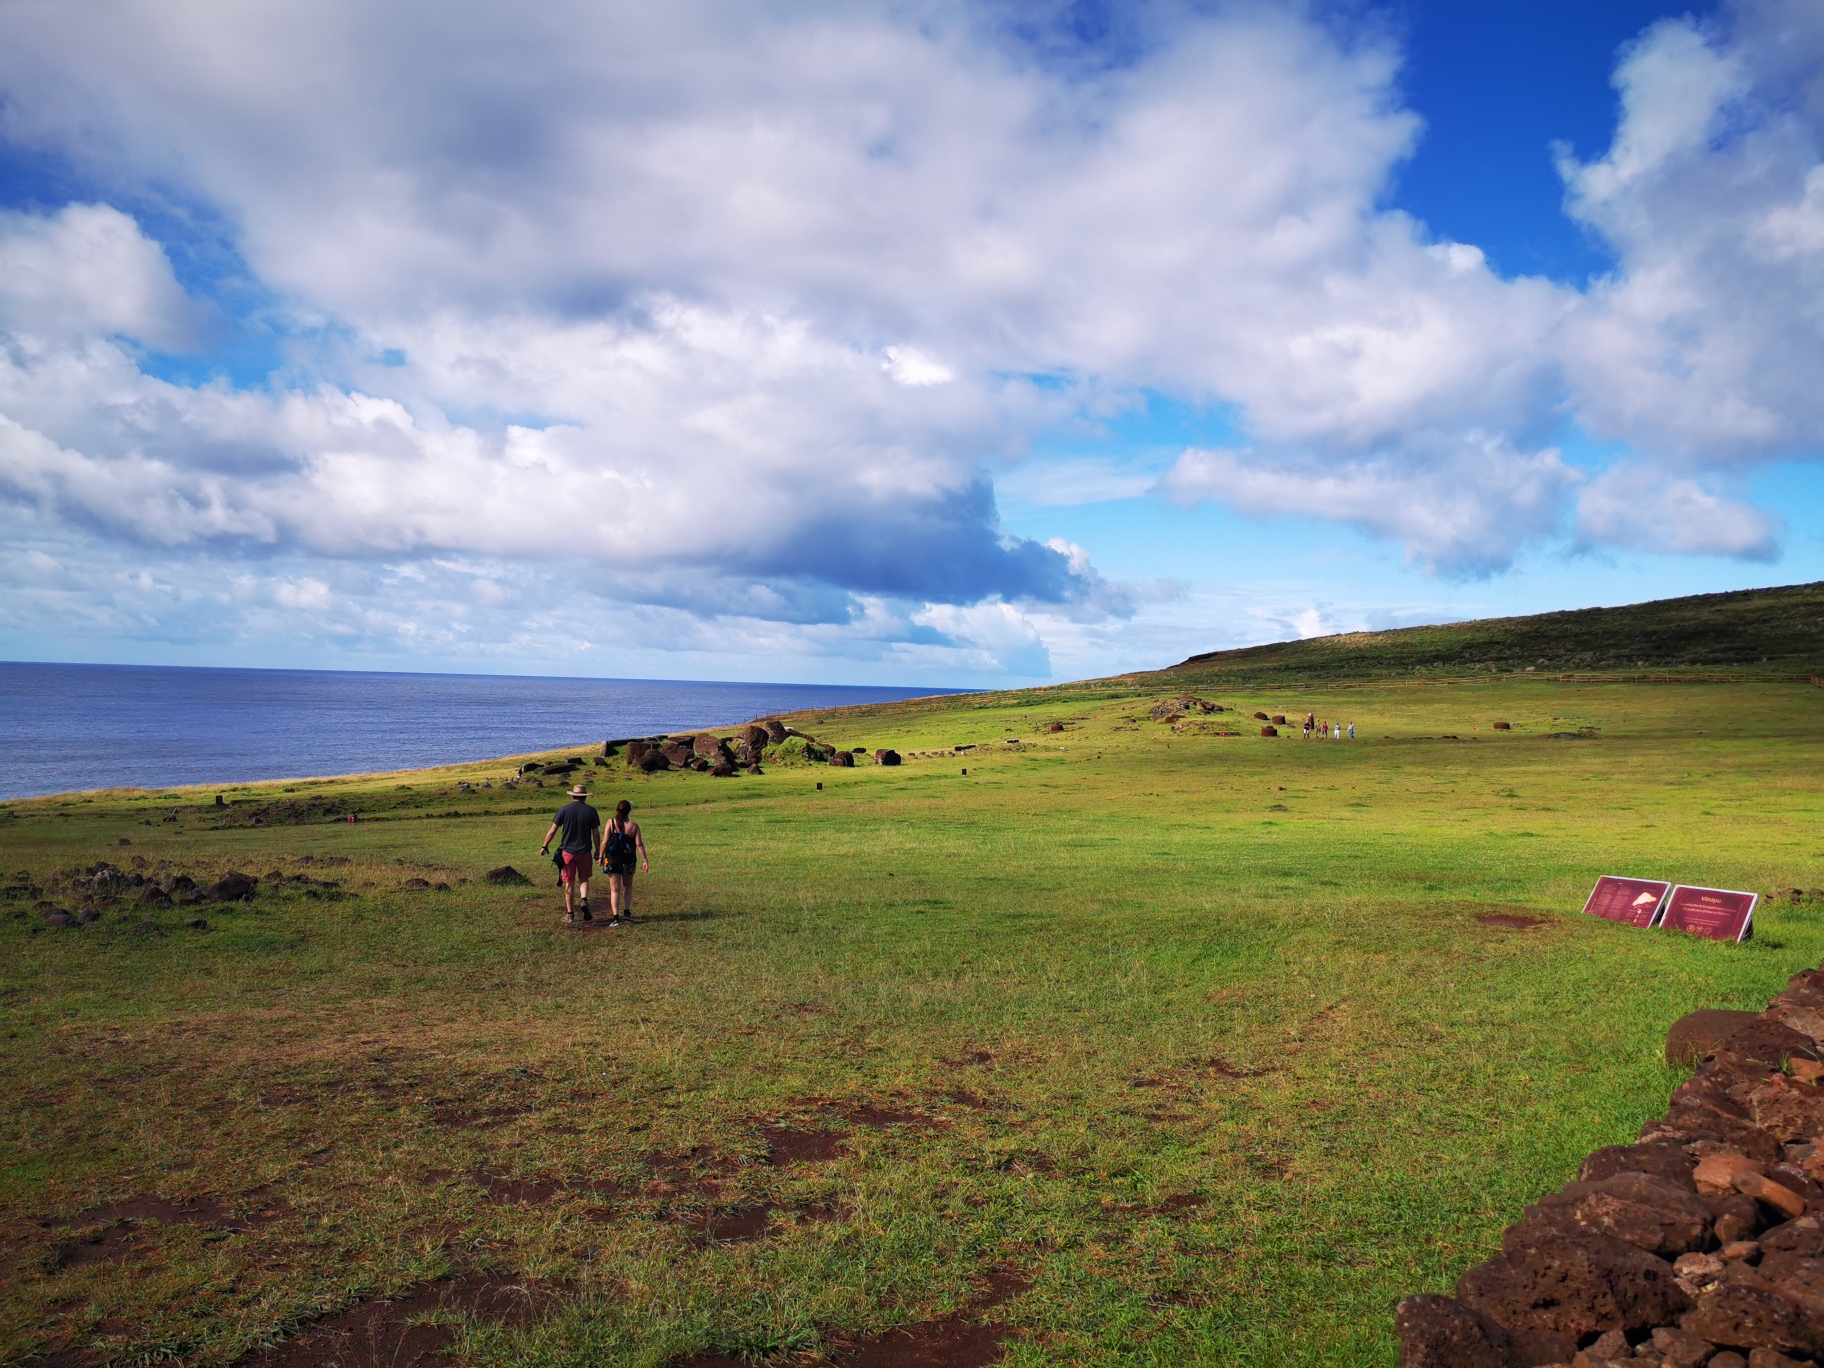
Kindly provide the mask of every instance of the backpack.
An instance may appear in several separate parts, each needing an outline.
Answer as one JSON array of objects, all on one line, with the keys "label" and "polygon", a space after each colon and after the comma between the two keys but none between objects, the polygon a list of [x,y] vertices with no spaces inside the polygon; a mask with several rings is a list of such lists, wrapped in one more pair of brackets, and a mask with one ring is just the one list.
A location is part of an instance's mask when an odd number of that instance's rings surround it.
[{"label": "backpack", "polygon": [[633,841],[624,828],[618,829],[610,828],[604,851],[604,858],[611,861],[630,859],[634,853]]}]

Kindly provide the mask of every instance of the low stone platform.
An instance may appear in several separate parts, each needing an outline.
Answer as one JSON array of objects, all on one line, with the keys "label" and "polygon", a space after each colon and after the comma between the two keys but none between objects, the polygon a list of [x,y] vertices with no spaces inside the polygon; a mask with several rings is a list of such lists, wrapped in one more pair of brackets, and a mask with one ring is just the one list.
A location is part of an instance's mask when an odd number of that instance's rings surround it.
[{"label": "low stone platform", "polygon": [[1585,1159],[1575,1182],[1533,1204],[1504,1235],[1502,1253],[1461,1277],[1454,1296],[1408,1297],[1397,1310],[1401,1368],[1594,1368],[1598,1365],[1651,1364],[1656,1368],[1767,1368],[1824,1363],[1824,1017],[1824,969],[1798,973],[1762,1014],[1699,1012],[1682,1019],[1668,1032],[1667,1058],[1697,1064],[1695,1075],[1673,1093],[1669,1114],[1644,1126],[1637,1143],[1600,1149]]}]

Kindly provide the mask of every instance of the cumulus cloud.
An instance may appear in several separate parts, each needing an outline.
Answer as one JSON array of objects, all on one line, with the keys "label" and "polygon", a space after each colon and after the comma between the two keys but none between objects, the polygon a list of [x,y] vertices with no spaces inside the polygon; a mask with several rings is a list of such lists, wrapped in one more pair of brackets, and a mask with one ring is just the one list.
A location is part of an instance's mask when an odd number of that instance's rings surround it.
[{"label": "cumulus cloud", "polygon": [[1608,546],[1684,554],[1712,554],[1756,560],[1772,560],[1775,550],[1773,522],[1763,511],[1723,496],[1692,478],[1670,477],[1649,467],[1622,467],[1606,472],[1581,491],[1577,501],[1577,539],[1584,548]]},{"label": "cumulus cloud", "polygon": [[178,350],[196,339],[202,313],[178,285],[162,246],[148,239],[131,217],[106,204],[70,204],[49,215],[0,211],[0,330],[33,344],[117,334],[156,348]]},{"label": "cumulus cloud", "polygon": [[1494,437],[1471,433],[1461,445],[1426,461],[1410,450],[1400,460],[1388,457],[1331,462],[1272,460],[1252,451],[1187,450],[1159,483],[1159,492],[1172,501],[1186,504],[1216,498],[1244,512],[1262,516],[1309,516],[1352,525],[1372,534],[1404,542],[1410,557],[1432,568],[1470,575],[1503,569],[1526,541],[1553,531],[1560,519],[1564,497],[1582,481],[1555,449],[1518,453]]},{"label": "cumulus cloud", "polygon": [[[1573,521],[1579,545],[1636,545],[1625,508],[1654,508],[1671,549],[1771,555],[1771,524],[1717,493],[1719,473],[1820,449],[1824,194],[1817,107],[1793,96],[1816,78],[1824,21],[1797,0],[1742,0],[1714,28],[1673,20],[1645,32],[1617,68],[1621,127],[1604,157],[1562,162],[1570,213],[1615,246],[1618,270],[1586,289],[1495,274],[1474,244],[1439,241],[1383,200],[1421,128],[1397,98],[1397,48],[1290,7],[1134,7],[1118,51],[1084,55],[1052,30],[1012,39],[991,10],[950,3],[447,6],[290,0],[224,9],[124,0],[17,0],[0,14],[0,136],[64,159],[95,187],[87,202],[0,219],[0,493],[36,516],[151,549],[298,561],[260,611],[314,612],[351,630],[406,630],[324,566],[398,565],[387,593],[435,581],[447,633],[526,608],[544,565],[580,565],[668,625],[718,623],[812,649],[966,650],[1021,670],[1040,661],[1025,632],[1087,632],[1173,589],[1110,583],[1080,546],[1005,535],[992,479],[1008,477],[1028,506],[1140,494],[1327,519],[1401,542],[1411,563],[1448,576],[1489,574]],[[262,387],[175,384],[146,373],[138,351],[184,346],[202,317],[141,225],[117,206],[186,199],[223,224],[285,342],[286,367]],[[1163,477],[1090,456],[1056,468],[1029,464],[1035,434],[1142,392],[1231,410],[1246,439],[1231,450],[1187,450]],[[1631,451],[1616,471],[1585,476],[1556,450],[1566,416]],[[487,560],[462,571],[425,568],[455,555]]]},{"label": "cumulus cloud", "polygon": [[1565,352],[1575,410],[1587,427],[1675,470],[1733,470],[1787,456],[1815,457],[1824,446],[1824,387],[1816,382],[1824,341],[1824,224],[1820,216],[1824,112],[1815,95],[1824,76],[1824,14],[1814,5],[1746,0],[1729,11],[1723,32],[1710,31],[1689,20],[1664,20],[1647,31],[1626,54],[1615,75],[1624,116],[1608,154],[1584,165],[1560,154],[1570,213],[1615,244],[1622,268],[1592,289],[1566,325]]}]

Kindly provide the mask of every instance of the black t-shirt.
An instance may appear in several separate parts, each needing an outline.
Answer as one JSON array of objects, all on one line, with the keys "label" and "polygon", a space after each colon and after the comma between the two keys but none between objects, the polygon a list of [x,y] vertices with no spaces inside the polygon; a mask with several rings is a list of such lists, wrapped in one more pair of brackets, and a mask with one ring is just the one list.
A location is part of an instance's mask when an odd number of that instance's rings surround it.
[{"label": "black t-shirt", "polygon": [[599,814],[592,806],[579,799],[571,802],[557,812],[554,819],[561,833],[560,850],[589,855],[593,851],[593,834],[601,825]]}]

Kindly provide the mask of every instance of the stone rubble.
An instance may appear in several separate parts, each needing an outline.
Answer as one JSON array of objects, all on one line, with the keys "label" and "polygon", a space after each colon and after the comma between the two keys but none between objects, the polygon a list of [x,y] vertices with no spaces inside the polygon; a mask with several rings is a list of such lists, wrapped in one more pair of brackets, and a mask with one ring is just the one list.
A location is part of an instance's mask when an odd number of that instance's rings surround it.
[{"label": "stone rubble", "polygon": [[1672,1094],[1669,1114],[1644,1126],[1638,1142],[1598,1150],[1584,1160],[1575,1182],[1531,1205],[1505,1233],[1500,1254],[1462,1275],[1453,1298],[1429,1294],[1406,1298],[1396,1311],[1400,1368],[1596,1368],[1622,1364],[1672,1368],[1783,1368],[1787,1365],[1824,1365],[1824,1043],[1824,968],[1797,973],[1763,1013],[1694,1012],[1668,1032],[1668,1061],[1697,1063],[1695,1074]]}]

